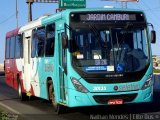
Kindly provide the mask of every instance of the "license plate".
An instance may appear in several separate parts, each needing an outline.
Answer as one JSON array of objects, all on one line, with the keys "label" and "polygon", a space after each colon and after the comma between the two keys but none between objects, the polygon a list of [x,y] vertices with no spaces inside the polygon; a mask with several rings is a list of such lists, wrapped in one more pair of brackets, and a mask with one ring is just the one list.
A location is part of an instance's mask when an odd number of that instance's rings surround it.
[{"label": "license plate", "polygon": [[117,99],[113,100],[109,100],[108,102],[108,105],[119,105],[123,104],[123,100],[121,99]]}]

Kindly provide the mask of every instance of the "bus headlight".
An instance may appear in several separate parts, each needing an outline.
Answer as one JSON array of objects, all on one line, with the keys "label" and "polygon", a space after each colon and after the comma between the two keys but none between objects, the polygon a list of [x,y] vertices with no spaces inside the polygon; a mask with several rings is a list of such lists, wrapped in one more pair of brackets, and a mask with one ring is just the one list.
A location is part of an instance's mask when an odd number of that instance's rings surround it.
[{"label": "bus headlight", "polygon": [[151,85],[153,75],[149,75],[147,79],[142,88],[142,90],[146,89],[147,88]]},{"label": "bus headlight", "polygon": [[73,77],[71,77],[71,80],[73,84],[77,91],[85,93],[88,93],[89,92],[77,79]]}]

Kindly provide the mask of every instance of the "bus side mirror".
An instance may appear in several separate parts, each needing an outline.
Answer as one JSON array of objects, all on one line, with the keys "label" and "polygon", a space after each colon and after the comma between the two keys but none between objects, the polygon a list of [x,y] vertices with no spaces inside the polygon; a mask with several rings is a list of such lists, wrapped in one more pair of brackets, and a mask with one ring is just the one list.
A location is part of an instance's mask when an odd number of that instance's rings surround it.
[{"label": "bus side mirror", "polygon": [[156,43],[156,31],[152,30],[151,33],[150,37],[151,35],[151,43]]},{"label": "bus side mirror", "polygon": [[68,36],[64,33],[62,33],[62,45],[63,49],[64,49],[68,47]]}]

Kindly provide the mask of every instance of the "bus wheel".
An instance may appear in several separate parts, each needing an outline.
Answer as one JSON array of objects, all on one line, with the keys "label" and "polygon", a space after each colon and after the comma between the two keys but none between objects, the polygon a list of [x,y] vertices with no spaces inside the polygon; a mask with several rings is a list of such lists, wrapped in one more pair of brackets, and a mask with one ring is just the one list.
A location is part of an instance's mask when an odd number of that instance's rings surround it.
[{"label": "bus wheel", "polygon": [[18,92],[19,98],[22,102],[23,101],[27,100],[27,98],[26,94],[22,92],[22,88],[20,82],[18,82]]},{"label": "bus wheel", "polygon": [[54,106],[54,111],[58,114],[64,113],[65,109],[65,106],[63,106],[59,104],[57,104],[54,91],[53,85],[50,85],[49,88],[49,92],[50,98],[52,102],[53,108]]}]

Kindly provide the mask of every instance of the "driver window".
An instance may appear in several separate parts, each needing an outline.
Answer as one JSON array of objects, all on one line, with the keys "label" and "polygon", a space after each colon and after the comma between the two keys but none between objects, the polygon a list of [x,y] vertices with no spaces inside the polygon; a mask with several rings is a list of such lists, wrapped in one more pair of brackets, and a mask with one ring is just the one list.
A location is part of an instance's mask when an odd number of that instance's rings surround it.
[{"label": "driver window", "polygon": [[45,55],[46,57],[50,57],[54,56],[54,52],[55,40],[55,24],[51,24],[47,26],[46,29],[46,42],[45,47],[46,45],[45,50]]}]

